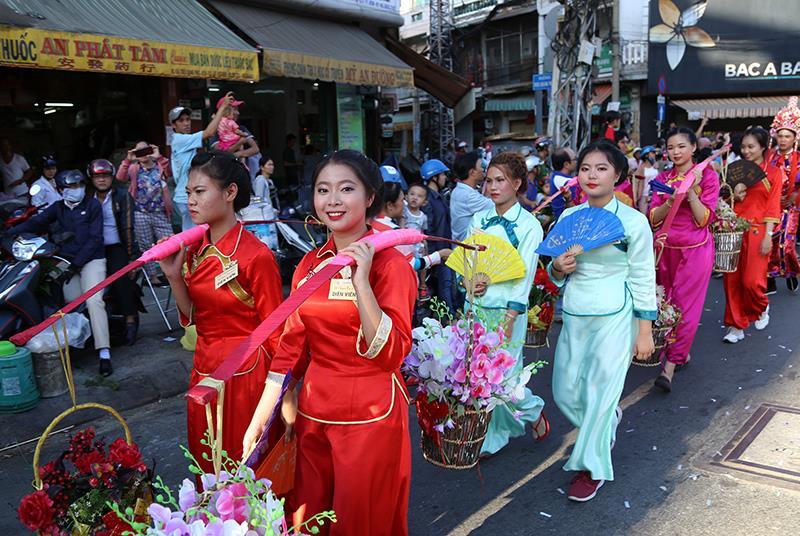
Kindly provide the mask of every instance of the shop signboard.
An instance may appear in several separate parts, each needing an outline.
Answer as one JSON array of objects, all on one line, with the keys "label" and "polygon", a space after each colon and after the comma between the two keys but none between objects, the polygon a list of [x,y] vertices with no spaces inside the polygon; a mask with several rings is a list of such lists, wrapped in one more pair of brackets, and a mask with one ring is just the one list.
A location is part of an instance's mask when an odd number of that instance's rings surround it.
[{"label": "shop signboard", "polygon": [[612,51],[612,47],[610,43],[604,43],[600,50],[600,56],[594,62],[597,68],[597,76],[602,77],[610,76],[613,70]]},{"label": "shop signboard", "polygon": [[781,91],[796,92],[800,78],[800,51],[792,45],[800,36],[800,18],[795,16],[785,0],[762,0],[754,4],[752,0],[655,0],[649,3],[648,91],[652,94],[665,93],[659,86],[669,87],[669,95],[733,94],[753,94]]},{"label": "shop signboard", "polygon": [[259,77],[257,52],[203,47],[179,44],[129,39],[117,37],[65,32],[34,28],[23,28],[0,26],[0,65],[16,67],[159,76],[166,77],[256,81]]},{"label": "shop signboard", "polygon": [[361,8],[366,8],[400,14],[400,0],[338,0],[339,4],[349,5]]},{"label": "shop signboard", "polygon": [[294,78],[299,78],[332,82],[342,84],[391,87],[414,87],[413,69],[351,61],[266,48],[263,50],[265,75]]},{"label": "shop signboard", "polygon": [[362,98],[355,87],[349,86],[336,86],[337,103],[338,145],[338,149],[351,149],[364,152],[364,126],[363,121]]}]

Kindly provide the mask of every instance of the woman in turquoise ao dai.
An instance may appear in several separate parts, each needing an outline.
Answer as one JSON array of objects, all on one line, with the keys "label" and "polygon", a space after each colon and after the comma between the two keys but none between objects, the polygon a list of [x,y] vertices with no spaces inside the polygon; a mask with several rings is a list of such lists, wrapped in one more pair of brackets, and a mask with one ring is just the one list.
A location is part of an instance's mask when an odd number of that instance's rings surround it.
[{"label": "woman in turquoise ao dai", "polygon": [[[508,241],[518,250],[527,270],[523,278],[488,285],[476,284],[473,295],[467,297],[467,309],[474,308],[479,317],[485,318],[490,325],[503,325],[509,345],[508,350],[517,362],[509,373],[518,373],[523,366],[522,350],[526,334],[528,299],[537,266],[538,256],[535,252],[543,237],[543,231],[537,219],[521,207],[517,200],[517,194],[526,192],[527,186],[526,176],[527,170],[524,160],[519,154],[503,153],[492,159],[487,170],[485,190],[495,204],[493,208],[476,213],[470,224],[469,235],[481,232],[491,234]],[[512,437],[524,436],[527,422],[532,424],[534,437],[539,440],[544,439],[550,429],[542,412],[544,401],[525,387],[525,398],[513,404],[495,406],[482,450],[482,455],[492,455],[504,447]]]},{"label": "woman in turquoise ao dai", "polygon": [[600,207],[615,213],[624,226],[625,236],[620,242],[606,245],[580,254],[566,253],[553,260],[548,267],[551,278],[558,286],[564,286],[563,325],[555,351],[553,377],[554,400],[562,412],[579,429],[573,451],[563,470],[578,472],[569,489],[568,498],[580,502],[591,500],[604,482],[614,479],[611,452],[621,414],[618,406],[631,358],[642,360],[653,354],[652,322],[657,315],[654,256],[651,230],[646,216],[614,199],[614,186],[626,164],[625,155],[608,142],[595,142],[586,147],[578,157],[579,183],[588,198],[587,202],[566,210],[562,216],[591,207]]}]

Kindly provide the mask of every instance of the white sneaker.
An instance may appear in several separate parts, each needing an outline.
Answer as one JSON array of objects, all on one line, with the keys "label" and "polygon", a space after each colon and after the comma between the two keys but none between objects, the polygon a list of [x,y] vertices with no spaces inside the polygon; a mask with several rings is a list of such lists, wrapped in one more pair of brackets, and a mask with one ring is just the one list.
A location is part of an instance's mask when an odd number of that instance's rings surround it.
[{"label": "white sneaker", "polygon": [[768,326],[769,322],[769,307],[768,305],[764,312],[760,315],[759,319],[754,322],[754,326],[756,330],[763,330]]},{"label": "white sneaker", "polygon": [[740,329],[734,327],[730,327],[728,333],[723,337],[723,341],[731,344],[735,344],[745,338],[744,331]]}]

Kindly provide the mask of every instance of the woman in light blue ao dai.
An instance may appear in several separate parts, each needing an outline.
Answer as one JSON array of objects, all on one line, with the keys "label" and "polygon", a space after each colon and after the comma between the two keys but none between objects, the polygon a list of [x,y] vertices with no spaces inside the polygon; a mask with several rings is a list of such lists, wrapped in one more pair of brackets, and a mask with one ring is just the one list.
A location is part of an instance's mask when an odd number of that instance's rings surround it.
[{"label": "woman in light blue ao dai", "polygon": [[[517,249],[525,265],[526,272],[523,278],[487,285],[477,284],[472,297],[468,296],[467,309],[474,308],[479,316],[486,319],[491,324],[503,324],[509,345],[508,349],[516,361],[510,373],[517,374],[523,366],[522,350],[526,335],[528,300],[538,262],[538,256],[535,252],[543,237],[543,231],[537,219],[521,207],[517,200],[517,194],[526,192],[527,186],[526,177],[527,169],[523,158],[518,154],[507,152],[493,158],[487,170],[485,190],[494,203],[494,207],[474,214],[468,235],[480,232],[491,234],[509,242]],[[482,455],[495,454],[507,444],[510,438],[524,436],[526,424],[532,424],[534,438],[543,439],[549,429],[542,411],[545,402],[525,387],[523,399],[513,404],[499,405],[494,408],[488,431],[482,447]]]},{"label": "woman in light blue ao dai", "polygon": [[611,452],[621,414],[618,405],[631,359],[645,359],[653,353],[652,323],[657,314],[652,234],[646,216],[620,202],[614,197],[614,185],[627,165],[624,154],[608,142],[595,142],[586,147],[578,157],[579,183],[589,201],[565,211],[562,218],[588,207],[602,208],[615,214],[624,226],[625,236],[620,242],[605,245],[580,254],[566,253],[556,258],[548,267],[551,278],[558,286],[564,286],[563,325],[556,347],[553,374],[553,395],[559,408],[579,431],[571,456],[563,469],[578,472],[569,489],[568,499],[581,502],[591,500],[603,483],[614,479]]}]

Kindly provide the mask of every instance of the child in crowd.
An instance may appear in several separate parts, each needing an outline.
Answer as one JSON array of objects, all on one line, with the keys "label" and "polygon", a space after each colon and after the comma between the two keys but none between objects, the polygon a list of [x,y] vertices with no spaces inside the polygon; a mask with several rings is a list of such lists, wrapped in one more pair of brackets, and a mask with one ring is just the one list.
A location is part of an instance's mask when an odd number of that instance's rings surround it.
[{"label": "child in crowd", "polygon": [[[244,142],[250,135],[242,130],[236,121],[236,117],[238,117],[238,106],[244,104],[244,101],[238,100],[233,100],[230,104],[222,113],[223,116],[217,128],[217,134],[219,139],[217,147],[220,150],[233,153],[239,149]],[[224,97],[218,101],[217,106],[218,110],[224,103]]]},{"label": "child in crowd", "polygon": [[[413,184],[409,187],[403,214],[404,223],[402,227],[416,229],[423,232],[427,232],[428,226],[427,216],[422,210],[422,206],[427,202],[427,191],[423,184]],[[422,300],[428,299],[429,295],[426,283],[427,275],[427,268],[420,271],[420,277],[419,298]],[[426,244],[423,242],[415,245],[415,256],[418,258],[424,258],[427,252]]]},{"label": "child in crowd", "polygon": [[423,184],[412,184],[409,188],[403,215],[405,222],[404,228],[413,228],[422,231],[426,231],[428,226],[427,217],[422,208],[425,204],[427,200],[427,191]]},{"label": "child in crowd", "polygon": [[[375,231],[382,232],[402,228],[398,223],[403,221],[403,215],[406,209],[406,197],[402,190],[397,171],[391,166],[381,166],[380,170],[384,181],[383,200],[382,208],[369,224]],[[418,255],[414,246],[397,246],[396,248],[405,256],[415,271],[423,271],[446,261],[452,250],[448,248],[444,248],[429,255]]]}]

